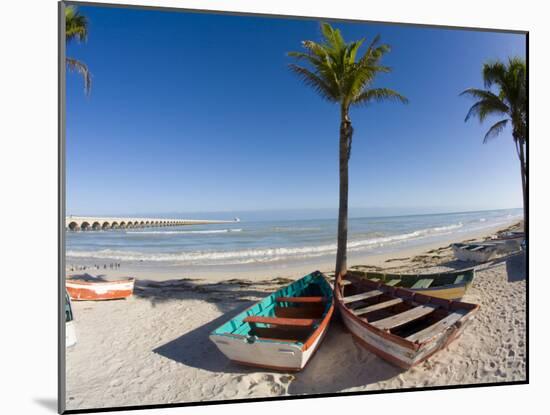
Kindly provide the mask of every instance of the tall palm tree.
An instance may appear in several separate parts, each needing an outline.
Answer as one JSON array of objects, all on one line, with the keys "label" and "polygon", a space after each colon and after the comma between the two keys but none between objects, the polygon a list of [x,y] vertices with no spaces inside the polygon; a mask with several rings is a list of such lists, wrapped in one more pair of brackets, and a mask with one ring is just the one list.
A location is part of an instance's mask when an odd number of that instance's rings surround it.
[{"label": "tall palm tree", "polygon": [[378,101],[390,99],[406,103],[407,99],[398,93],[388,88],[372,88],[373,81],[379,72],[390,72],[390,68],[380,64],[381,58],[391,49],[387,44],[379,44],[379,36],[375,37],[361,57],[357,57],[358,52],[365,39],[346,43],[339,30],[326,23],[321,23],[322,42],[318,43],[308,40],[301,42],[305,52],[289,52],[288,55],[306,63],[308,67],[290,64],[290,69],[299,76],[304,83],[313,88],[323,99],[339,105],[340,113],[339,156],[339,206],[337,251],[335,273],[344,275],[347,271],[348,196],[348,164],[351,153],[353,130],[350,114],[350,107],[369,104]]},{"label": "tall palm tree", "polygon": [[[65,9],[66,37],[66,42],[70,42],[74,40],[81,41],[86,41],[88,33],[88,22],[86,17],[80,14],[74,6],[67,6]],[[79,73],[83,76],[85,93],[88,94],[91,89],[91,74],[86,64],[76,59],[70,57],[66,57],[66,63],[68,68]]]},{"label": "tall palm tree", "polygon": [[[490,115],[504,117],[492,125],[485,135],[483,141],[485,143],[497,136],[510,124],[512,131],[512,136],[520,163],[520,168],[522,184],[524,216],[524,226],[527,227],[527,210],[528,206],[527,195],[527,174],[526,155],[527,133],[527,110],[526,63],[522,58],[509,58],[507,63],[497,61],[484,64],[482,74],[486,90],[471,88],[464,91],[459,95],[466,95],[478,100],[472,106],[467,114],[465,121],[473,117],[477,117],[481,123]],[[490,89],[495,85],[498,92],[494,93]]]}]

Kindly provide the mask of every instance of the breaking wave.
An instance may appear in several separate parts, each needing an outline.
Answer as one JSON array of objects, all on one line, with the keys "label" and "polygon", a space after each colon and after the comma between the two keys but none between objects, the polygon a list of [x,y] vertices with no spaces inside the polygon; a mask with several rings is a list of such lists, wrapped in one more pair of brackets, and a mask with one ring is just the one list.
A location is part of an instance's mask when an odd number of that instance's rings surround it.
[{"label": "breaking wave", "polygon": [[[223,265],[273,262],[288,259],[302,259],[334,254],[336,250],[336,243],[309,246],[265,248],[257,248],[230,250],[225,251],[219,250],[206,250],[171,252],[151,252],[109,249],[105,249],[94,251],[67,250],[67,256],[74,258],[89,258],[130,261],[166,262],[199,265]],[[429,236],[445,234],[464,226],[460,223],[444,226],[423,229],[407,233],[351,240],[347,243],[349,252],[358,251],[370,248],[400,243]],[[227,229],[223,230],[193,231],[167,231],[163,232],[147,231],[131,231],[127,233],[208,233],[237,232],[241,229]]]}]

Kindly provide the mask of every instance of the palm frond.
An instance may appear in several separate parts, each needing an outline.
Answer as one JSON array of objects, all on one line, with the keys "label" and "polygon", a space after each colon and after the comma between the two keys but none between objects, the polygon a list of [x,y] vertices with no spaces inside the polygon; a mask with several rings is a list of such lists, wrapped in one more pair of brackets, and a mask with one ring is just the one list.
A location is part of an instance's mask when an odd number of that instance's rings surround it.
[{"label": "palm frond", "polygon": [[91,78],[91,74],[86,64],[73,58],[67,57],[66,59],[67,67],[72,71],[77,72],[82,75],[84,82],[84,90],[86,94],[89,94],[91,90],[92,82]]},{"label": "palm frond", "polygon": [[505,83],[506,71],[506,66],[501,62],[498,61],[494,62],[488,62],[483,65],[482,71],[482,75],[484,82],[485,88],[490,88],[494,84],[501,85]]},{"label": "palm frond", "polygon": [[305,68],[298,65],[293,64],[289,64],[289,68],[300,77],[305,84],[315,89],[317,93],[327,100],[333,102],[338,100],[338,92],[333,89],[330,84],[317,75],[311,71]]},{"label": "palm frond", "polygon": [[395,91],[391,89],[385,88],[373,88],[367,90],[363,92],[355,98],[354,103],[357,104],[363,104],[365,105],[374,102],[379,102],[387,100],[398,102],[405,104],[409,102],[407,98]]},{"label": "palm frond", "polygon": [[326,42],[334,51],[343,49],[345,43],[343,38],[339,29],[334,29],[330,24],[322,22],[321,25],[321,31],[324,38]]},{"label": "palm frond", "polygon": [[462,92],[460,95],[467,95],[480,100],[471,106],[465,118],[465,122],[469,120],[473,116],[478,117],[479,121],[483,122],[488,115],[495,114],[501,115],[504,114],[508,114],[510,109],[501,99],[490,91],[471,88]]},{"label": "palm frond", "polygon": [[[346,43],[340,31],[334,28],[327,23],[321,23],[321,30],[323,41],[319,43],[307,40],[302,42],[305,52],[289,52],[288,56],[307,63],[308,67],[299,66],[293,64],[289,66],[306,84],[312,87],[326,99],[332,102],[339,102],[345,109],[357,102],[375,101],[378,93],[382,99],[383,89],[377,90],[370,95],[367,94],[368,88],[373,82],[377,74],[381,72],[389,72],[390,68],[381,64],[380,60],[390,49],[388,45],[379,43],[380,37],[376,36],[360,59],[356,59],[365,40],[362,39]],[[397,95],[393,95],[387,90],[389,99],[399,99]]]},{"label": "palm frond", "polygon": [[83,41],[87,40],[88,30],[88,22],[86,17],[80,14],[75,6],[68,6],[65,8],[66,40],[69,41],[74,40]]},{"label": "palm frond", "polygon": [[492,126],[485,135],[483,142],[484,144],[488,142],[491,139],[495,137],[502,132],[502,131],[506,126],[509,120],[508,119],[504,119],[504,120],[499,121]]}]

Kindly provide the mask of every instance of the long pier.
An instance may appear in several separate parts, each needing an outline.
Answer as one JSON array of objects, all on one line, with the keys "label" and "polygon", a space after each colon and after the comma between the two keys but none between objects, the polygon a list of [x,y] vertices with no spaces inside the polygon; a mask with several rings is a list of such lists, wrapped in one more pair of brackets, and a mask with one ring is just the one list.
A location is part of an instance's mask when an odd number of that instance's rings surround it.
[{"label": "long pier", "polygon": [[74,231],[78,231],[118,229],[156,227],[180,226],[191,225],[220,224],[239,223],[238,217],[233,220],[200,220],[180,219],[158,218],[142,218],[120,217],[93,217],[67,216],[65,222],[65,226],[67,230]]}]

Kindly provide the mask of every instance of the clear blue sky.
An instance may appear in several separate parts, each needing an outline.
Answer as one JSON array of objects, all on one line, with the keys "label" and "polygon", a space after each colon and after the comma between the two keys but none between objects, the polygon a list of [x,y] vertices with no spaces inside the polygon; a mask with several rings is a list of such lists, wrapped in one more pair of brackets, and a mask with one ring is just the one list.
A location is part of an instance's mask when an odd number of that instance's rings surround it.
[{"label": "clear blue sky", "polygon": [[[79,7],[89,20],[89,41],[69,44],[67,55],[86,61],[93,75],[92,95],[84,96],[81,76],[69,72],[67,78],[67,212],[71,214],[106,214],[324,208],[336,208],[338,203],[338,144],[339,114],[337,106],[322,100],[286,68],[291,61],[286,52],[300,49],[301,39],[319,40],[319,23],[315,21],[90,7]],[[480,125],[478,121],[463,122],[471,101],[457,94],[469,87],[482,87],[481,66],[486,60],[525,55],[525,35],[420,28],[377,24],[335,23],[348,41],[379,34],[393,48],[383,62],[393,67],[393,73],[380,75],[375,85],[394,88],[409,98],[410,104],[383,103],[351,110],[355,131],[350,168],[350,206],[421,210],[450,211],[522,207],[519,165],[509,130],[487,145],[481,141],[491,122]]]}]

